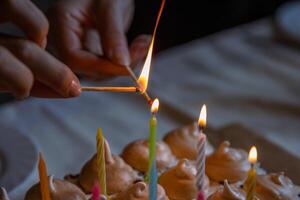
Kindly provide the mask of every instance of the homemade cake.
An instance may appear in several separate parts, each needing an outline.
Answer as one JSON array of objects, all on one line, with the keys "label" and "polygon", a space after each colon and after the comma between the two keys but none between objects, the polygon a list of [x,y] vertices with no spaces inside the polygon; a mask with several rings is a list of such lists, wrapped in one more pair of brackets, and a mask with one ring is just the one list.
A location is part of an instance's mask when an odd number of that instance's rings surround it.
[{"label": "homemade cake", "polygon": [[[163,140],[170,148],[172,152],[176,157],[178,159],[183,159],[185,158],[191,160],[196,160],[197,154],[197,148],[199,135],[198,126],[196,123],[190,125],[182,127],[183,128],[178,128],[166,134],[166,135]],[[213,151],[214,150],[211,144],[207,141],[206,144],[206,155],[210,155]]]},{"label": "homemade cake", "polygon": [[0,200],[9,200],[8,194],[7,193],[5,189],[6,188],[1,187],[0,190]]},{"label": "homemade cake", "polygon": [[[196,198],[197,191],[196,184],[196,171],[195,167],[191,162],[186,159],[184,159],[179,161],[177,165],[167,170],[161,174],[158,180],[158,182],[165,190],[168,196],[171,200],[191,200]],[[208,178],[206,176],[206,182],[205,189],[206,193],[208,192],[209,182]]]},{"label": "homemade cake", "polygon": [[[48,178],[49,182],[49,185],[51,200],[88,200],[87,196],[86,196],[80,188],[73,184],[67,181],[56,179],[54,179],[52,175]],[[28,190],[25,196],[25,200],[42,200],[41,196],[40,185],[41,184],[37,183]]]},{"label": "homemade cake", "polygon": [[226,180],[230,183],[234,183],[239,181],[243,181],[247,178],[247,173],[250,167],[248,160],[248,156],[247,152],[241,149],[235,149],[230,147],[230,142],[226,141],[221,144],[216,151],[206,158],[206,173],[211,180],[217,182],[222,182]]},{"label": "homemade cake", "polygon": [[235,185],[230,185],[227,180],[225,180],[223,186],[218,188],[215,193],[214,193],[207,199],[210,200],[245,200],[246,196],[245,192],[239,186]]},{"label": "homemade cake", "polygon": [[300,187],[293,184],[293,183],[288,177],[283,174],[285,173],[270,173],[272,174],[263,175],[259,175],[257,178],[257,184],[256,191],[257,197],[261,200],[299,200],[300,198]]},{"label": "homemade cake", "polygon": [[[147,172],[148,168],[149,160],[149,153],[148,140],[143,139],[145,140],[137,140],[131,143],[126,146],[122,153],[122,158],[131,166],[135,169],[139,171],[144,173]],[[165,143],[161,141],[157,141],[156,146],[156,159],[158,171],[160,172],[172,166],[176,163],[176,159],[174,155],[172,153],[169,147]]]},{"label": "homemade cake", "polygon": [[[121,192],[125,190],[130,186],[136,181],[142,179],[138,174],[138,172],[134,170],[131,166],[125,163],[123,159],[119,156],[111,154],[110,148],[106,140],[105,142],[105,151],[106,167],[106,171],[107,191],[109,195]],[[78,182],[80,186],[81,186],[85,193],[91,193],[94,184],[98,179],[97,161],[97,157],[95,154],[84,166],[81,171],[79,177]]]},{"label": "homemade cake", "polygon": [[[148,200],[149,196],[149,189],[148,185],[144,182],[138,182],[134,184],[129,188],[129,189],[120,193],[110,197],[111,200]],[[169,199],[166,195],[165,191],[164,190],[160,185],[157,185],[157,200],[169,200]]]}]

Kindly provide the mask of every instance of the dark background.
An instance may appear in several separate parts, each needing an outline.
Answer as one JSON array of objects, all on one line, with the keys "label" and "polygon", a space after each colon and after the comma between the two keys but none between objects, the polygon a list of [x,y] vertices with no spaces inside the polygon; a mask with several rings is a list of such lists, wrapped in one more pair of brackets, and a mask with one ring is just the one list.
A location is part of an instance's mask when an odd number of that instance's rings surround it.
[{"label": "dark background", "polygon": [[[155,51],[156,52],[211,34],[235,26],[262,18],[272,16],[280,5],[288,1],[289,0],[166,0],[166,6],[159,26]],[[128,34],[129,40],[142,33],[147,33],[151,34],[153,30],[155,21],[161,1],[159,0],[136,0],[136,7],[134,20]],[[34,0],[32,1],[45,11],[56,0]],[[9,95],[0,94],[0,103],[6,102],[12,99]]]},{"label": "dark background", "polygon": [[[215,32],[245,23],[265,17],[273,15],[277,8],[288,0],[166,0],[166,6],[161,21],[158,32],[158,41],[156,44],[160,45],[155,50],[162,50],[191,40],[211,34]],[[129,38],[132,38],[139,33],[145,32],[149,33],[153,30],[154,22],[156,16],[160,5],[160,0],[136,0],[136,16],[135,16],[132,28],[129,33]]]}]

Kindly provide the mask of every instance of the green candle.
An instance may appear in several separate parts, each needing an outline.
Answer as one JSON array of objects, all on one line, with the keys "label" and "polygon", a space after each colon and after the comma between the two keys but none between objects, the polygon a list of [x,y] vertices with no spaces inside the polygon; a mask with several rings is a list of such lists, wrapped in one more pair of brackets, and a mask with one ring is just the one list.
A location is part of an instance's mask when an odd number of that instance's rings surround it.
[{"label": "green candle", "polygon": [[156,98],[152,104],[151,109],[151,113],[152,115],[149,122],[150,131],[148,140],[149,150],[149,161],[148,174],[148,178],[150,178],[150,173],[151,167],[153,162],[156,161],[156,142],[156,138],[157,120],[155,114],[157,113],[159,105],[159,101]]},{"label": "green candle", "polygon": [[148,142],[149,150],[149,164],[148,169],[147,180],[149,183],[149,200],[156,200],[157,196],[157,178],[156,159],[156,138],[157,120],[155,114],[157,113],[159,105],[159,103],[158,99],[155,99],[151,107],[151,112],[152,116],[151,117],[149,123],[150,130]]},{"label": "green candle", "polygon": [[155,115],[152,115],[149,123],[150,127],[149,142],[149,165],[150,167],[155,158],[156,150],[156,134],[157,124],[157,120]]}]

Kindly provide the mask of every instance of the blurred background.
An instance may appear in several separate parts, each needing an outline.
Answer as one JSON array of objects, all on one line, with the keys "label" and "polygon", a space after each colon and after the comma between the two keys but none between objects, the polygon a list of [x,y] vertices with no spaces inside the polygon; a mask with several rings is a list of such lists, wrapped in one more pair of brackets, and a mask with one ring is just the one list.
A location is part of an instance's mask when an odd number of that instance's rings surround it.
[{"label": "blurred background", "polygon": [[[161,20],[160,26],[158,32],[159,44],[158,51],[174,46],[226,29],[245,23],[262,18],[272,16],[276,11],[279,6],[288,1],[289,0],[206,0],[192,0],[188,1],[176,0],[167,0],[164,14]],[[156,15],[160,4],[159,0],[154,1],[146,0],[136,0],[136,15],[134,19],[133,25],[129,33],[129,38],[133,38],[136,34],[144,32],[151,33]],[[147,22],[151,20],[151,24]],[[152,18],[148,19],[150,15]]]},{"label": "blurred background", "polygon": [[[158,32],[159,41],[156,45],[156,52],[182,44],[195,39],[199,38],[242,24],[267,17],[272,17],[276,11],[278,7],[289,0],[227,0],[223,1],[217,0],[192,0],[188,1],[176,0],[167,0],[165,10],[163,14]],[[135,0],[136,7],[134,21],[128,33],[129,40],[131,40],[137,35],[141,33],[151,33],[153,29],[158,9],[161,1],[157,0]],[[46,11],[49,6],[55,2],[55,0],[33,0],[34,3],[39,6],[42,10]],[[12,99],[10,95],[0,94],[0,104],[11,101]],[[6,28],[5,26],[2,30]]]}]

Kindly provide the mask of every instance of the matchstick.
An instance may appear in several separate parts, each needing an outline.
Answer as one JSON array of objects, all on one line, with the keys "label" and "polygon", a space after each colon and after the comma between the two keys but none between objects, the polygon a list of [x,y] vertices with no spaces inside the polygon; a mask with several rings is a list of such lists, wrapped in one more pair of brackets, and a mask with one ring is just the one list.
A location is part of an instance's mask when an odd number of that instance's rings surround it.
[{"label": "matchstick", "polygon": [[[134,80],[138,87],[139,87],[138,79],[137,78],[135,74],[132,69],[133,68],[128,67],[130,66],[125,66],[132,79]],[[144,93],[141,93],[150,105],[152,104],[152,100],[148,94],[146,90]]]},{"label": "matchstick", "polygon": [[140,90],[136,87],[81,87],[81,90],[84,91],[89,91],[106,92],[139,92]]}]

